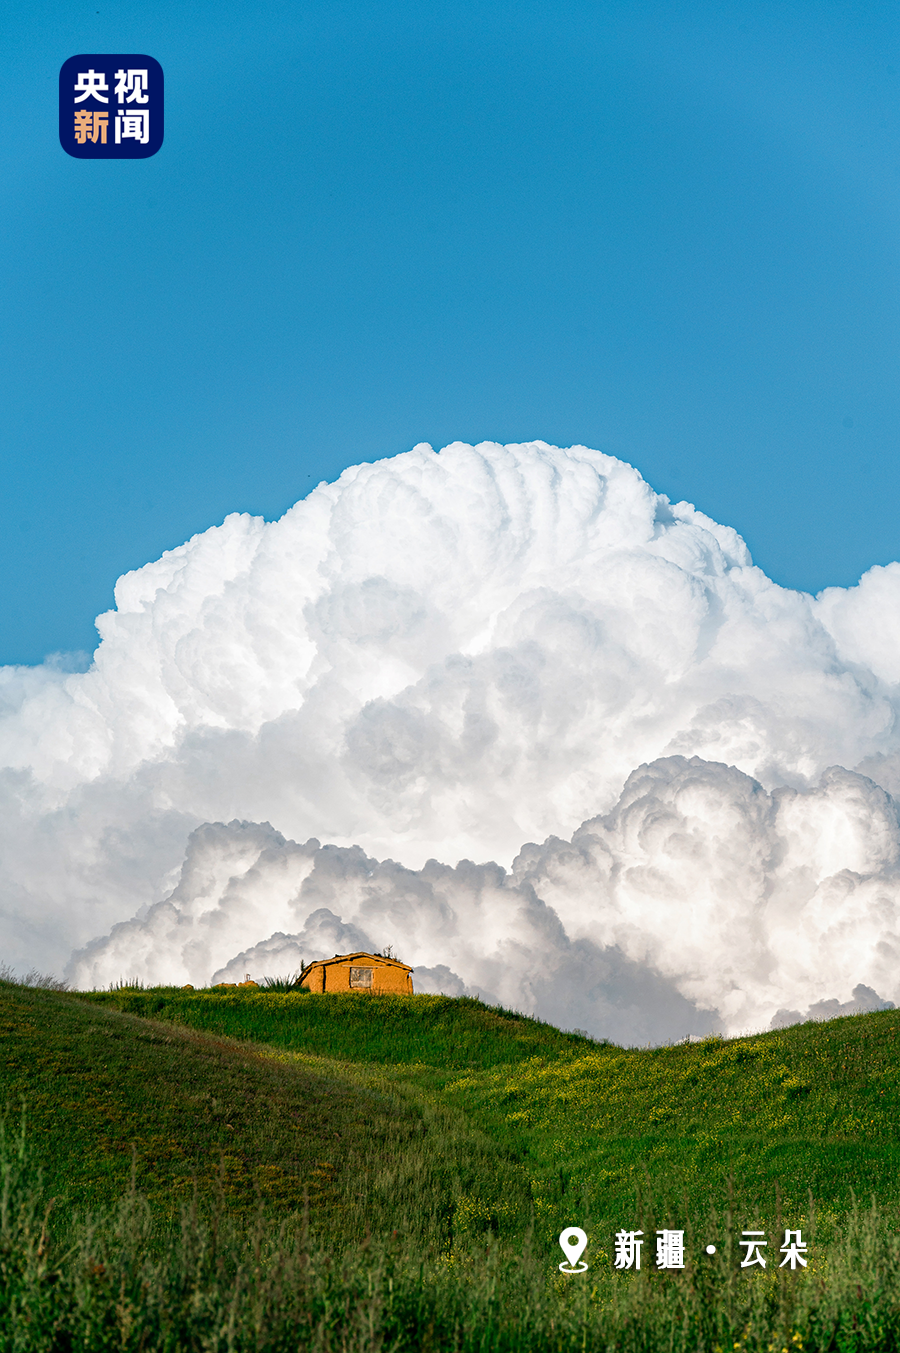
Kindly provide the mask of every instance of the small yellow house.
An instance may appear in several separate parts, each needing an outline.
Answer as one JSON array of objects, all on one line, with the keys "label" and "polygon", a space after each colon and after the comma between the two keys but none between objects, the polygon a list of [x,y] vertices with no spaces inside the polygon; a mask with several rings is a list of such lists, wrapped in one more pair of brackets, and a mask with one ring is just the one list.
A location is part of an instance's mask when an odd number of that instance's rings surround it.
[{"label": "small yellow house", "polygon": [[353,990],[380,993],[413,994],[411,967],[394,959],[362,952],[347,955],[336,955],[331,959],[310,963],[301,973],[300,984],[315,993]]}]

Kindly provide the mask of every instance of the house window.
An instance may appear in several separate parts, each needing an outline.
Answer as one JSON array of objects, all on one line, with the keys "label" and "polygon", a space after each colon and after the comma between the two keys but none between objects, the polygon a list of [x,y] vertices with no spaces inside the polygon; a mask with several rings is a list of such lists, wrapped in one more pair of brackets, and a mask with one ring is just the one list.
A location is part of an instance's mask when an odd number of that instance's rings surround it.
[{"label": "house window", "polygon": [[351,989],[371,989],[373,985],[373,977],[374,971],[371,967],[351,966],[349,972],[349,984]]}]

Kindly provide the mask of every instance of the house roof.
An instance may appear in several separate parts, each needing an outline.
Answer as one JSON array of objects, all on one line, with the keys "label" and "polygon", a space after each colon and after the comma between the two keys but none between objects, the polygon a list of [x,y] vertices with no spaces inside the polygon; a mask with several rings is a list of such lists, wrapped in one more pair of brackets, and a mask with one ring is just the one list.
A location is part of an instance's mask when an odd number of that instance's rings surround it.
[{"label": "house roof", "polygon": [[326,966],[339,962],[343,963],[357,959],[368,959],[373,960],[379,964],[398,967],[408,972],[414,971],[412,967],[401,962],[399,960],[363,951],[358,951],[353,953],[341,955],[337,954],[329,959],[315,961],[306,965],[301,975],[301,979],[315,966]]}]

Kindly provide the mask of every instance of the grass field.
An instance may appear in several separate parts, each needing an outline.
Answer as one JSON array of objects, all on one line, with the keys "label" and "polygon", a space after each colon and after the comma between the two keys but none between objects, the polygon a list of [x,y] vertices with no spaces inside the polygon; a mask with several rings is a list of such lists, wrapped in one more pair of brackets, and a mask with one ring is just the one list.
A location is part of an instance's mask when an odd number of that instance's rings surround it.
[{"label": "grass field", "polygon": [[23,1104],[29,1137],[41,1162],[49,1192],[64,1195],[76,1210],[115,1202],[133,1178],[160,1218],[170,1223],[195,1195],[237,1213],[265,1204],[275,1217],[293,1216],[306,1207],[313,1227],[325,1230],[339,1217],[341,1242],[355,1241],[373,1229],[385,1229],[384,1216],[404,1207],[418,1241],[438,1244],[449,1231],[457,1190],[482,1179],[490,1195],[513,1200],[523,1216],[528,1211],[528,1190],[522,1173],[490,1139],[470,1127],[460,1112],[416,1102],[389,1080],[363,1082],[325,1059],[281,1059],[256,1045],[139,1018],[100,1003],[0,983],[3,1097],[15,1117]]},{"label": "grass field", "polygon": [[727,1041],[718,1038],[647,1050],[622,1050],[469,1000],[427,996],[288,995],[118,991],[89,997],[104,1005],[278,1049],[302,1066],[312,1057],[328,1057],[363,1086],[373,1065],[379,1069],[378,1082],[402,1089],[416,1101],[452,1107],[525,1166],[536,1213],[552,1236],[584,1216],[606,1236],[633,1223],[639,1206],[660,1208],[660,1226],[688,1213],[698,1221],[726,1206],[730,1191],[748,1228],[780,1207],[786,1218],[808,1217],[811,1190],[821,1226],[847,1211],[853,1196],[900,1202],[900,1011],[887,1011]]},{"label": "grass field", "polygon": [[[900,1075],[895,1052],[900,1012],[889,1011],[728,1041],[718,1039],[651,1050],[622,1050],[469,999],[160,990],[62,994],[2,983],[0,989],[1,1074],[8,1115],[0,1209],[1,1348],[599,1348],[694,1349],[900,1348],[900,1248],[897,1231]],[[587,1230],[589,1274],[576,1280],[559,1275],[558,1231],[572,1224]],[[663,1226],[685,1230],[687,1268],[679,1273],[653,1271],[654,1232]],[[614,1272],[613,1237],[620,1228],[645,1232],[641,1274]],[[742,1273],[737,1238],[744,1227],[767,1233],[769,1268]],[[784,1228],[800,1228],[810,1246],[806,1273],[778,1270]],[[24,1102],[27,1146],[11,1140]]]}]

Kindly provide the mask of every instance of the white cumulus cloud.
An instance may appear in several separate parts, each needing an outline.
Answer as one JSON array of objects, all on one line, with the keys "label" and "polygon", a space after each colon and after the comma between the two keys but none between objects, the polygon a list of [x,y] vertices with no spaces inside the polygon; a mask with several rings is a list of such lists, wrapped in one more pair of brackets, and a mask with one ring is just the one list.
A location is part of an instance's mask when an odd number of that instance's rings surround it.
[{"label": "white cumulus cloud", "polygon": [[[878,969],[872,945],[892,954],[896,813],[884,790],[900,789],[900,564],[870,570],[853,589],[829,589],[817,598],[779,587],[754,566],[740,537],[693,508],[656,494],[632,467],[588,448],[488,444],[415,450],[376,464],[355,466],[271,523],[239,514],[118,581],[115,610],[98,619],[101,641],[85,673],[59,667],[0,669],[0,953],[10,963],[61,968],[74,950],[84,951],[72,970],[110,974],[117,942],[132,975],[212,974],[277,934],[304,937],[316,909],[384,944],[368,912],[322,902],[301,916],[290,903],[320,871],[320,851],[345,850],[427,879],[430,859],[512,862],[523,841],[546,842],[534,880],[516,871],[476,890],[493,964],[440,948],[438,915],[423,902],[416,960],[438,977],[525,1006],[541,994],[521,976],[541,943],[584,975],[570,981],[573,1012],[593,972],[600,974],[593,1008],[630,1008],[624,985],[645,979],[693,1012],[714,1009],[727,1027],[848,997],[860,982],[892,997],[888,960]],[[283,885],[250,886],[247,860],[268,828],[207,825],[271,823]],[[646,822],[635,786],[655,784]],[[693,766],[680,790],[665,767]],[[206,922],[194,910],[199,896],[210,898]],[[583,833],[596,837],[587,869]],[[503,973],[518,973],[518,1000]]]},{"label": "white cumulus cloud", "polygon": [[[634,771],[611,812],[585,822],[570,838],[524,846],[509,870],[490,864],[428,862],[419,870],[369,857],[360,848],[289,842],[268,824],[206,824],[192,834],[180,880],[170,897],[75,955],[70,972],[77,985],[89,987],[137,974],[150,981],[203,984],[289,974],[313,959],[389,945],[414,968],[416,989],[475,993],[620,1042],[665,1041],[720,1028],[732,1033],[801,1018],[798,1002],[811,1018],[874,1007],[900,984],[900,834],[894,802],[884,791],[859,774],[833,767],[815,789],[766,789],[734,767],[674,755]],[[856,986],[851,1002],[834,996]]]}]

